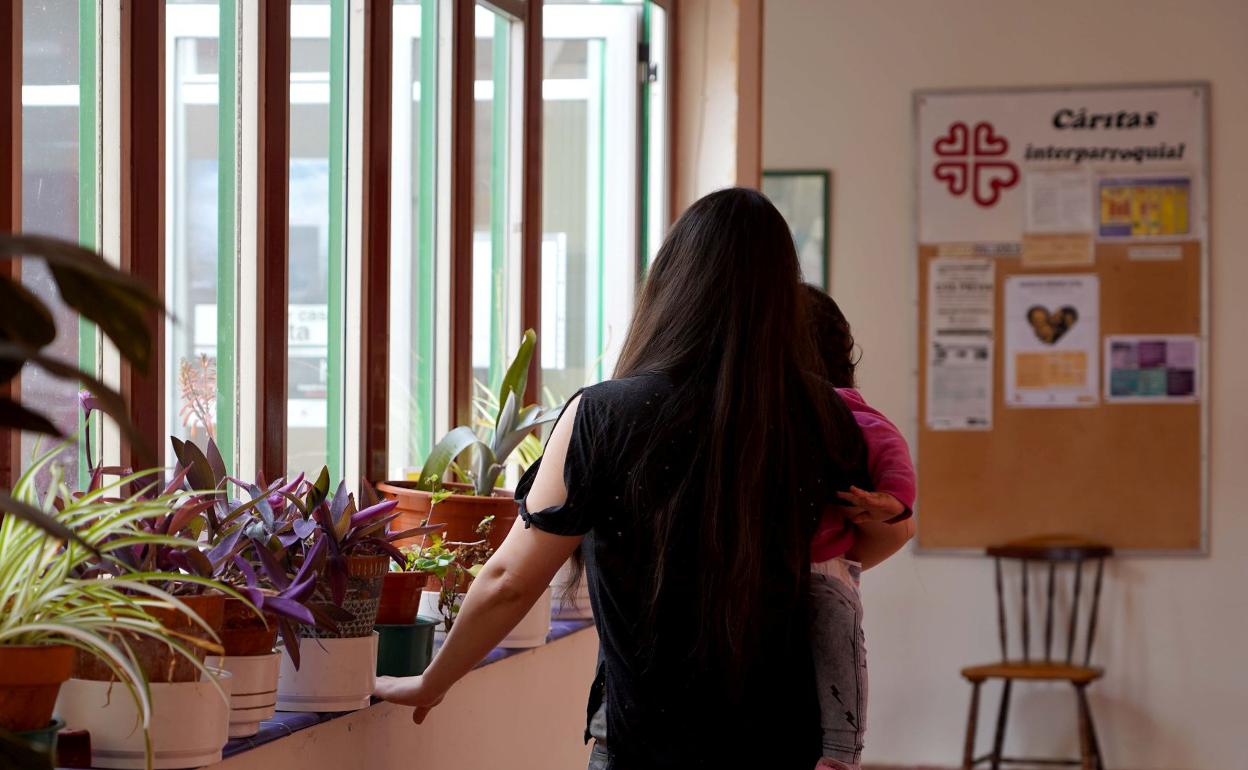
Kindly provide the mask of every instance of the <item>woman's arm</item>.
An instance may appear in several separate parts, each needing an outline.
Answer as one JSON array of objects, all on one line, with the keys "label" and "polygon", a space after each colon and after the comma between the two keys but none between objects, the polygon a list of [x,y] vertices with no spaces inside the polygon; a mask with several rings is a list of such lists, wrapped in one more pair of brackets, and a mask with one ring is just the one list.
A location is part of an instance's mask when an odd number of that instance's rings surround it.
[{"label": "woman's arm", "polygon": [[[577,548],[583,538],[554,535],[529,527],[517,519],[504,542],[488,561],[472,583],[445,643],[423,676],[402,678],[379,677],[374,694],[383,699],[417,707],[412,718],[418,723],[441,701],[447,691],[505,638],[547,588],[555,574]],[[564,482],[564,465],[578,404],[575,399],[568,406],[553,430],[526,502],[527,508],[537,511],[561,505],[568,499]]]}]

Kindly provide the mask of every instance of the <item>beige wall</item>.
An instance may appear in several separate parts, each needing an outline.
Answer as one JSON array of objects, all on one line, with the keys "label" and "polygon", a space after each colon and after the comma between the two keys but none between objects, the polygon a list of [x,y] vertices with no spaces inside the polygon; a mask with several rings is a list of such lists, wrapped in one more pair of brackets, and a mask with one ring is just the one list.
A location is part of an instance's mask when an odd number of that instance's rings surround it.
[{"label": "beige wall", "polygon": [[[911,90],[918,88],[1203,80],[1212,81],[1212,360],[1211,557],[1202,559],[1123,558],[1109,574],[1097,654],[1110,673],[1092,692],[1108,760],[1114,768],[1210,770],[1248,768],[1248,471],[1248,359],[1241,336],[1248,327],[1248,239],[1242,229],[1248,196],[1248,3],[1235,0],[1027,0],[907,0],[769,0],[766,7],[764,74],[764,164],[766,168],[821,167],[833,170],[832,277],[834,294],[848,314],[863,349],[862,380],[868,398],[914,434],[916,419]],[[994,655],[990,566],[978,559],[906,554],[865,576],[864,587],[872,679],[868,760],[957,764],[969,690],[957,675],[959,666]],[[1016,690],[1008,750],[1030,754],[1077,747],[1069,691],[1041,686]],[[980,730],[985,740],[998,695],[989,689]]]},{"label": "beige wall", "polygon": [[675,101],[678,118],[676,125],[675,211],[679,213],[690,203],[713,190],[738,184],[757,188],[761,180],[762,0],[679,0],[676,48],[678,79]]}]

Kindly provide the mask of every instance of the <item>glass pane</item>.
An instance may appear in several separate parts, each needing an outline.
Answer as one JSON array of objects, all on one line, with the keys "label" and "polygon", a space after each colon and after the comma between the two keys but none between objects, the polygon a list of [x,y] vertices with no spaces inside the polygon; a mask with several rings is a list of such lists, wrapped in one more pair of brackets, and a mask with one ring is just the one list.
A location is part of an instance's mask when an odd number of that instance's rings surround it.
[{"label": "glass pane", "polygon": [[[80,151],[94,152],[94,141],[80,148],[80,120],[85,118],[94,126],[93,110],[84,115],[80,109],[80,61],[84,61],[93,73],[94,16],[80,20],[79,0],[25,0],[22,10],[23,31],[22,136],[22,231],[78,240],[80,232],[80,204],[93,215],[93,177],[79,179]],[[21,376],[21,399],[52,420],[61,430],[71,434],[79,429],[78,383],[52,378],[40,369],[26,366]],[[22,282],[52,308],[58,335],[46,353],[71,364],[80,360],[79,316],[61,302],[54,282],[43,261],[22,260]],[[77,452],[65,452],[61,459],[69,482],[79,481],[80,459]],[[22,442],[23,464],[30,458],[38,442],[46,449],[49,441],[26,433]],[[80,60],[79,23],[89,24],[88,57]],[[94,218],[88,215],[84,234],[89,245],[94,237]],[[87,198],[83,198],[80,182],[85,182]]]},{"label": "glass pane", "polygon": [[432,446],[436,388],[434,384],[436,265],[434,230],[435,223],[437,66],[436,25],[437,1],[399,0],[394,5],[393,87],[392,118],[390,312],[389,335],[389,473],[395,479],[419,467]]},{"label": "glass pane", "polygon": [[166,205],[167,303],[173,315],[167,334],[167,432],[204,445],[210,437],[217,442],[228,464],[233,456],[234,335],[233,330],[234,103],[233,94],[234,2],[211,0],[168,0],[166,11],[166,80],[169,96],[166,105],[166,168],[167,172]]},{"label": "glass pane", "polygon": [[327,463],[334,478],[341,478],[342,388],[343,194],[345,49],[346,33],[345,0],[295,3],[291,8],[291,27],[289,255],[289,330],[287,472],[315,474]]},{"label": "glass pane", "polygon": [[563,400],[581,387],[609,377],[631,313],[638,260],[638,92],[636,56],[642,9],[617,5],[547,4],[544,11],[543,130],[543,217],[541,309],[541,359],[543,387],[551,399]]},{"label": "glass pane", "polygon": [[645,167],[643,180],[645,201],[643,206],[642,253],[645,264],[649,264],[657,253],[669,225],[669,198],[670,188],[668,118],[668,102],[670,69],[668,51],[668,21],[666,9],[646,0],[643,34],[648,42],[650,68],[648,81],[643,87],[644,118],[643,123],[643,144]]},{"label": "glass pane", "polygon": [[474,134],[472,329],[472,367],[474,380],[495,389],[505,371],[509,356],[519,342],[519,251],[513,218],[517,213],[512,194],[515,135],[521,117],[512,99],[516,84],[512,52],[512,24],[507,18],[479,5],[476,9],[476,60]]}]

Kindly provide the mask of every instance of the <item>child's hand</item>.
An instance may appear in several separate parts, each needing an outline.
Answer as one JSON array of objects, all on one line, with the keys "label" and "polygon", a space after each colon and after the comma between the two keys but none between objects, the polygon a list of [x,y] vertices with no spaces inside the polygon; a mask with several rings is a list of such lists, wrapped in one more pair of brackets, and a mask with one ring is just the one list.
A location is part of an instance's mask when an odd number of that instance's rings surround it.
[{"label": "child's hand", "polygon": [[895,497],[891,494],[886,492],[869,492],[852,485],[848,492],[838,492],[838,496],[848,505],[859,510],[847,515],[853,523],[872,522],[884,522],[894,518],[905,512],[905,506]]}]

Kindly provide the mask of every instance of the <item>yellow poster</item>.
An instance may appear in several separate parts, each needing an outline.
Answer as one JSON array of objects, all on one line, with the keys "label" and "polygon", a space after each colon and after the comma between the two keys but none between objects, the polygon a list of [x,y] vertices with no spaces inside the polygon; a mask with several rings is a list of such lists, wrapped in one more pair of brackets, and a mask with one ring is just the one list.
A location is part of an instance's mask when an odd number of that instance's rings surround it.
[{"label": "yellow poster", "polygon": [[1190,234],[1191,180],[1185,177],[1104,178],[1099,184],[1099,235],[1104,238],[1119,238],[1185,236]]}]

